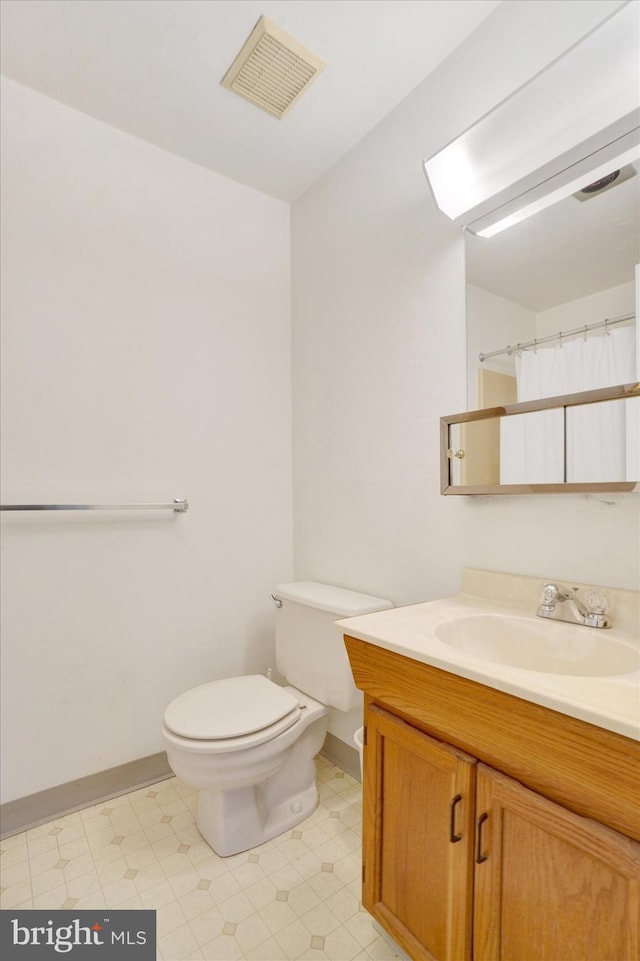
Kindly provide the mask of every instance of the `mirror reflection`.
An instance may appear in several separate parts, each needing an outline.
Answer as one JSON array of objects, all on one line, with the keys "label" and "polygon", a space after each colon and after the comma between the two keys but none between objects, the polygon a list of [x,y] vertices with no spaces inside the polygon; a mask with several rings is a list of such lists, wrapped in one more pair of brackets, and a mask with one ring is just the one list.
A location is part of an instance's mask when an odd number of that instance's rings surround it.
[{"label": "mirror reflection", "polygon": [[[633,382],[640,378],[639,344],[636,335],[636,266],[640,260],[640,163],[623,168],[612,180],[581,192],[487,240],[466,232],[468,409],[485,408]],[[530,344],[526,349],[514,349],[519,344]]]},{"label": "mirror reflection", "polygon": [[495,412],[491,417],[449,424],[448,440],[449,482],[452,486],[485,487],[516,485],[552,485],[636,482],[640,479],[640,396],[504,415]]}]

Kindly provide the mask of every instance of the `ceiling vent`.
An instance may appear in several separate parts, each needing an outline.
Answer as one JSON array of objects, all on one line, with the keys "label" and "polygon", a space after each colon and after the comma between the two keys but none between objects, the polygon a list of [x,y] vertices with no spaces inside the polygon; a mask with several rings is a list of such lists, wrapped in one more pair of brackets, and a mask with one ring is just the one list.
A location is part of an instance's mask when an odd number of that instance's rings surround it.
[{"label": "ceiling vent", "polygon": [[262,16],[233,63],[221,81],[222,85],[279,119],[292,107],[325,66],[324,62],[274,23]]}]

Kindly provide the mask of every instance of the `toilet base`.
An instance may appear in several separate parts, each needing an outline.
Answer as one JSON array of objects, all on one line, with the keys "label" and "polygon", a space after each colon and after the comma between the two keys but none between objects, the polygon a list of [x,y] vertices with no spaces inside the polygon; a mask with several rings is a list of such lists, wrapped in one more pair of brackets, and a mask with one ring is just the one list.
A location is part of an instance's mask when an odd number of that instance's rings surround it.
[{"label": "toilet base", "polygon": [[323,710],[323,715],[313,721],[286,754],[286,761],[273,776],[254,785],[227,791],[205,788],[200,791],[196,820],[196,824],[205,841],[223,858],[258,846],[292,828],[311,815],[317,807],[319,800],[316,778],[315,756],[323,745],[329,720]]},{"label": "toilet base", "polygon": [[227,857],[258,846],[292,828],[313,813],[318,805],[318,792],[315,783],[293,798],[282,802],[264,817],[263,805],[259,796],[261,787],[249,787],[226,793],[203,790],[200,795],[196,820],[196,824],[203,838],[220,857]]}]

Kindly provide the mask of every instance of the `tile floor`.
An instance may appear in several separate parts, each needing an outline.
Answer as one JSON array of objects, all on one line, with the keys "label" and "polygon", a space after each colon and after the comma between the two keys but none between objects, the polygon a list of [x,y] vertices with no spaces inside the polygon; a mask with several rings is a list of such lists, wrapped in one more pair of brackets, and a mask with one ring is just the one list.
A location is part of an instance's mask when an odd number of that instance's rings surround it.
[{"label": "tile floor", "polygon": [[396,959],[393,949],[377,932],[360,902],[361,849],[361,784],[320,755],[317,759],[320,805],[314,814],[295,829],[249,852],[221,859],[202,841],[194,822],[197,794],[175,777],[55,820],[3,841],[0,847],[1,908],[87,909],[100,908],[144,908],[157,910],[158,959],[165,961],[252,959],[258,961]]}]

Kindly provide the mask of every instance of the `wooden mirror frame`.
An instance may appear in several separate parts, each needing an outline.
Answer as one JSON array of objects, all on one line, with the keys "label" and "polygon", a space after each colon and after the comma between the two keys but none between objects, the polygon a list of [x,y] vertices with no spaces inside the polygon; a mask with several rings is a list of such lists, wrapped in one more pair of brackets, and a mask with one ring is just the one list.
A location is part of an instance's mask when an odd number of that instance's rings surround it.
[{"label": "wooden mirror frame", "polygon": [[451,484],[450,427],[454,425],[536,411],[565,408],[619,399],[627,399],[640,396],[640,383],[634,383],[610,387],[490,408],[464,412],[440,418],[440,465],[441,494],[448,495],[570,493],[629,492],[640,491],[640,478],[636,481],[623,481],[574,483],[470,485]]}]

